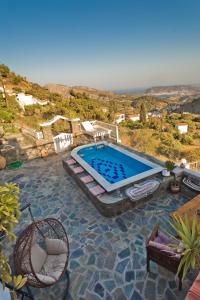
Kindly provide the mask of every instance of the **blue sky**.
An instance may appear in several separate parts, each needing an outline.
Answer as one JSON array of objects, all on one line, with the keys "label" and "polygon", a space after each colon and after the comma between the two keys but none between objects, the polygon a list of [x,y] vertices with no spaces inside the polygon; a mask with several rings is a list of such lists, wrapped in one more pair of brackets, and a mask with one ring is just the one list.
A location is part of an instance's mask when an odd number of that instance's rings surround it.
[{"label": "blue sky", "polygon": [[200,0],[194,0],[70,0],[7,0],[1,2],[0,33],[1,40],[0,47],[0,61],[8,64],[10,68],[31,80],[43,84],[51,82],[72,85],[85,85],[105,89],[116,89],[187,83],[200,83]]}]

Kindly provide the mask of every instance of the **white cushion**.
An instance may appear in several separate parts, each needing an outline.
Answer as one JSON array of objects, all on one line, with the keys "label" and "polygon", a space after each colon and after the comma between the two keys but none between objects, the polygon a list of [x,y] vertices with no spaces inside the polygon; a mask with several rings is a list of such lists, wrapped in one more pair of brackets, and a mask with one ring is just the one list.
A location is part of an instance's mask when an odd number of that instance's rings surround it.
[{"label": "white cushion", "polygon": [[[42,282],[45,284],[52,284],[56,282],[54,281],[56,281],[53,277],[44,275],[39,273],[36,273],[36,277]],[[28,279],[33,280],[35,278],[32,273],[29,274],[24,276],[27,276]]]},{"label": "white cushion", "polygon": [[63,271],[66,263],[67,257],[67,255],[66,254],[62,254],[58,255],[48,255],[42,270],[40,271],[46,275],[52,277],[56,280],[59,279],[59,278]]},{"label": "white cushion", "polygon": [[67,249],[67,245],[63,240],[57,239],[53,239],[47,238],[45,239],[46,247],[46,248],[48,255],[57,255],[67,253],[68,247]]},{"label": "white cushion", "polygon": [[39,273],[43,266],[47,257],[47,255],[45,251],[36,243],[32,246],[31,251],[31,260],[33,268],[36,273]]}]

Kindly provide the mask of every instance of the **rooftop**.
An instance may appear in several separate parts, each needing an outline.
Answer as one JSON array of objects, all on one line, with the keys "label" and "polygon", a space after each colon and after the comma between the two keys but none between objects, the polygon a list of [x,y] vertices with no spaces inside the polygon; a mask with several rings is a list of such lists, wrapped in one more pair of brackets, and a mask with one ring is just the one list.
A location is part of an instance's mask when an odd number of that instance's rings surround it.
[{"label": "rooftop", "polygon": [[[22,168],[15,171],[1,171],[1,181],[6,182],[16,182],[20,187],[21,192],[20,196],[21,206],[28,201],[32,204],[32,210],[36,220],[51,216],[61,220],[67,232],[70,244],[70,256],[68,268],[70,275],[70,289],[69,294],[65,299],[85,299],[89,300],[112,299],[152,300],[159,299],[184,299],[186,294],[197,274],[189,273],[183,283],[183,290],[179,292],[175,280],[175,275],[151,262],[151,273],[146,273],[146,261],[145,242],[156,222],[166,229],[170,213],[193,197],[193,193],[185,189],[183,193],[175,195],[165,192],[156,199],[150,201],[138,208],[133,209],[113,218],[103,217],[96,209],[87,197],[77,186],[74,180],[65,171],[62,166],[62,155],[49,157],[45,160],[37,159],[25,163]],[[62,299],[66,284],[64,276],[62,281],[48,289],[33,290],[38,300]],[[31,221],[28,213],[24,212],[16,229],[17,236]],[[10,244],[7,251],[11,252]]]}]

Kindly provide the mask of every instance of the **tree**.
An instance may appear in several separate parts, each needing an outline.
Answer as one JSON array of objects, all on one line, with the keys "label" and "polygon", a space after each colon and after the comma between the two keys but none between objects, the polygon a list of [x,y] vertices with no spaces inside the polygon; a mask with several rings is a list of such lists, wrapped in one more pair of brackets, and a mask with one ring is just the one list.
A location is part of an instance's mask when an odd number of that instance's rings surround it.
[{"label": "tree", "polygon": [[3,78],[8,77],[10,71],[8,67],[4,64],[0,64],[0,76],[5,77]]},{"label": "tree", "polygon": [[23,79],[22,77],[18,75],[14,75],[12,81],[12,82],[14,85],[18,85]]},{"label": "tree", "polygon": [[143,124],[147,123],[146,122],[146,108],[143,102],[140,107],[140,122]]},{"label": "tree", "polygon": [[14,290],[19,289],[26,283],[27,279],[25,276],[24,278],[20,275],[16,276],[12,276],[11,268],[10,267],[7,256],[3,253],[3,245],[5,245],[5,241],[2,236],[7,236],[8,240],[13,241],[15,238],[14,230],[14,226],[18,223],[18,219],[20,215],[19,204],[19,189],[17,185],[13,183],[9,183],[4,185],[0,185],[0,233],[1,237],[0,244],[0,278],[4,285],[5,284],[12,283],[14,287]]}]

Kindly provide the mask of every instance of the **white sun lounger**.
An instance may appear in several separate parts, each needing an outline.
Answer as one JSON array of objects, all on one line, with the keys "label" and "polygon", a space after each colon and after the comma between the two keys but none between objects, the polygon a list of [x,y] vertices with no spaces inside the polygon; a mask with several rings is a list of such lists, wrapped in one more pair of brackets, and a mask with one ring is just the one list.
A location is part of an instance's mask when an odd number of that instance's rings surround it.
[{"label": "white sun lounger", "polygon": [[139,184],[135,184],[133,187],[128,188],[125,192],[127,196],[128,196],[130,200],[134,202],[146,197],[156,191],[160,185],[160,182],[157,180],[148,180]]},{"label": "white sun lounger", "polygon": [[196,177],[188,176],[187,178],[187,176],[183,178],[183,183],[190,188],[198,192],[200,192],[200,179],[194,178]]},{"label": "white sun lounger", "polygon": [[81,123],[84,130],[86,134],[87,134],[93,137],[96,142],[96,140],[97,137],[101,137],[103,139],[105,136],[106,135],[110,136],[111,130],[105,129],[103,127],[93,126],[89,121],[85,121]]}]

